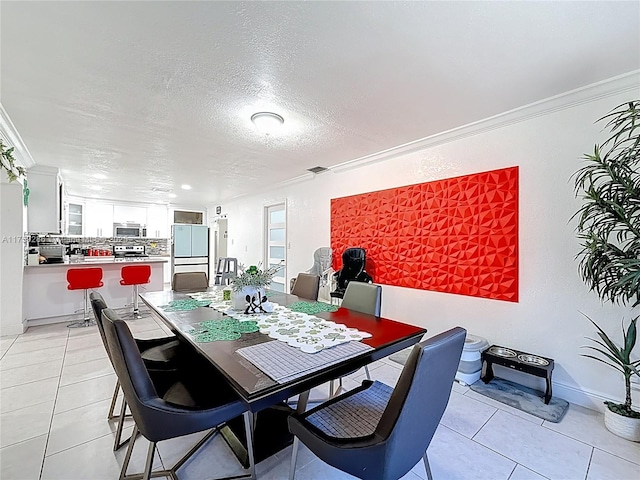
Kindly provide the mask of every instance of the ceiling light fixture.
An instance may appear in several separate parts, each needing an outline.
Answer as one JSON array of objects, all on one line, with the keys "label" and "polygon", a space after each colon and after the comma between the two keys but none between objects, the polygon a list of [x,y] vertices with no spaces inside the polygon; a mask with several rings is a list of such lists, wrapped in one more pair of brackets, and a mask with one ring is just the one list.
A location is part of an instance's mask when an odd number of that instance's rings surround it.
[{"label": "ceiling light fixture", "polygon": [[93,178],[98,179],[105,179],[108,177],[105,174],[101,173],[95,173],[97,174],[93,174]]},{"label": "ceiling light fixture", "polygon": [[187,184],[183,184],[182,186],[181,184],[181,188],[185,190],[190,190],[192,187],[191,186]]},{"label": "ceiling light fixture", "polygon": [[178,196],[174,193],[169,193],[168,196],[170,198],[175,198]]},{"label": "ceiling light fixture", "polygon": [[284,122],[284,118],[276,113],[268,112],[258,112],[251,115],[251,120],[256,126],[259,130],[267,135],[276,131],[281,127]]},{"label": "ceiling light fixture", "polygon": [[98,191],[98,190],[102,190],[102,187],[99,185],[97,185],[93,184],[95,185],[90,185],[90,189]]}]

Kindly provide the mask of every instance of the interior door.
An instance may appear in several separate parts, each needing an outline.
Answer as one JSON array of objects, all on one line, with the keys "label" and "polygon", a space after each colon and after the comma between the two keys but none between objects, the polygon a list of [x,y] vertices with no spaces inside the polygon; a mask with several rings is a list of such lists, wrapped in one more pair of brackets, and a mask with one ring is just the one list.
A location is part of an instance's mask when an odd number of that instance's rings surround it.
[{"label": "interior door", "polygon": [[286,292],[286,208],[285,203],[275,205],[266,207],[265,212],[266,219],[265,224],[266,229],[265,234],[266,243],[265,254],[266,258],[265,263],[269,268],[278,266],[279,267],[272,280],[270,289],[282,292]]}]

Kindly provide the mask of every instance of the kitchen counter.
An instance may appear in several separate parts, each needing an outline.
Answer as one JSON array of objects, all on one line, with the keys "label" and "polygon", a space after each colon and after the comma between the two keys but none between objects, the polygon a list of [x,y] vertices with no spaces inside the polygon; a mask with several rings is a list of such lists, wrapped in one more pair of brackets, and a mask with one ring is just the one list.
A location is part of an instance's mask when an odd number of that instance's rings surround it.
[{"label": "kitchen counter", "polygon": [[122,267],[128,265],[149,265],[151,269],[150,282],[139,286],[139,292],[162,291],[164,287],[164,272],[170,269],[167,258],[156,257],[136,258],[117,258],[105,256],[106,257],[91,257],[59,263],[25,266],[23,278],[23,314],[27,326],[78,320],[81,316],[77,311],[83,308],[83,290],[68,290],[66,276],[68,269],[98,267],[103,269],[103,286],[92,290],[101,294],[109,308],[121,309],[133,303],[133,287],[120,285]]},{"label": "kitchen counter", "polygon": [[112,264],[121,264],[132,263],[139,264],[162,263],[167,263],[169,259],[160,257],[148,257],[144,258],[132,257],[118,258],[110,256],[98,257],[90,257],[82,259],[74,259],[60,263],[47,263],[36,265],[25,265],[25,268],[52,267],[87,266],[98,266]]}]

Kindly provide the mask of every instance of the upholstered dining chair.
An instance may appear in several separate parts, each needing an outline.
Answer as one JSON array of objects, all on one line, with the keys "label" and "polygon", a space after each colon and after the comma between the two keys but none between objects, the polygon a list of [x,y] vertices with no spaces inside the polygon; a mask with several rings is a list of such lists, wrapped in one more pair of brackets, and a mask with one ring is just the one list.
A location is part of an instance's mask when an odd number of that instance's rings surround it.
[{"label": "upholstered dining chair", "polygon": [[369,283],[354,282],[350,282],[345,291],[341,306],[353,310],[378,317],[381,315],[381,310],[382,290],[381,286]]},{"label": "upholstered dining chair", "polygon": [[[380,285],[358,282],[350,282],[345,291],[341,306],[348,309],[375,316],[380,318],[381,312],[382,288]],[[338,380],[339,384],[337,389],[334,390],[335,380],[332,380],[330,386],[330,396],[340,392],[343,387],[342,376]],[[371,379],[368,366],[364,365],[365,372],[367,380]]]},{"label": "upholstered dining chair", "polygon": [[299,442],[303,443],[319,458],[334,467],[364,480],[394,480],[404,476],[422,458],[428,479],[433,480],[426,451],[447,405],[466,336],[466,330],[457,327],[415,345],[409,356],[395,389],[382,383],[366,381],[359,387],[301,414],[295,414],[288,419],[289,429],[294,435],[294,440],[289,480],[294,479]]},{"label": "upholstered dining chair", "polygon": [[[164,374],[175,371],[177,364],[178,354],[181,348],[180,343],[175,336],[170,337],[163,337],[151,339],[134,339],[143,360],[146,366],[151,372],[158,371]],[[116,415],[114,412],[120,387],[120,383],[117,379],[107,419],[111,419],[118,418],[118,421],[113,450],[115,451],[122,447],[129,440],[121,441],[123,427],[126,414],[126,400],[123,399],[120,413]],[[113,363],[106,338],[102,317],[102,311],[108,307],[101,294],[93,291],[90,295],[90,299],[96,322],[105,349],[109,358]]]},{"label": "upholstered dining chair", "polygon": [[[177,470],[213,436],[218,433],[221,425],[239,416],[244,415],[249,463],[249,472],[244,478],[255,478],[255,468],[252,442],[251,413],[223,377],[213,367],[204,364],[190,365],[179,371],[176,380],[173,384],[159,388],[152,380],[126,323],[120,319],[114,310],[105,308],[102,312],[104,328],[113,364],[135,423],[131,439],[124,459],[120,476],[120,480],[151,479],[157,442],[207,430],[211,430],[170,469],[153,472],[153,476],[167,476],[177,480]],[[138,433],[142,434],[149,442],[144,474],[126,474]]]},{"label": "upholstered dining chair", "polygon": [[313,274],[303,273],[299,273],[296,278],[290,293],[299,297],[315,301],[317,302],[320,283],[320,276]]},{"label": "upholstered dining chair", "polygon": [[189,292],[202,291],[206,291],[209,285],[207,274],[204,272],[182,272],[178,273],[174,273],[172,283],[172,290],[177,291],[185,291]]}]

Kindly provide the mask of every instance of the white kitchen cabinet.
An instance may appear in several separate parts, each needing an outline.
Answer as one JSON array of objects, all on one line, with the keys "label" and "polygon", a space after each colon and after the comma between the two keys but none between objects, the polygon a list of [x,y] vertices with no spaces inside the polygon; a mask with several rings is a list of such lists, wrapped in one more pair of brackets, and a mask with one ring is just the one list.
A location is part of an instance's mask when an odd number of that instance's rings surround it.
[{"label": "white kitchen cabinet", "polygon": [[145,207],[122,205],[114,205],[112,217],[114,223],[124,223],[146,225],[147,221],[147,208]]},{"label": "white kitchen cabinet", "polygon": [[147,207],[146,234],[148,238],[169,238],[169,223],[168,219],[169,211],[166,206],[156,205]]},{"label": "white kitchen cabinet", "polygon": [[36,233],[53,233],[57,234],[62,233],[62,194],[63,188],[58,168],[45,166],[36,166],[29,169],[27,173],[28,186],[30,193],[28,201],[27,214],[27,228],[29,232]]},{"label": "white kitchen cabinet", "polygon": [[108,204],[97,202],[87,201],[85,207],[85,213],[84,222],[85,224],[84,235],[90,237],[113,237],[114,207],[112,204]]},{"label": "white kitchen cabinet", "polygon": [[77,202],[70,202],[66,206],[67,220],[66,224],[67,234],[76,236],[75,235],[79,236],[83,235],[83,216],[84,204]]}]

